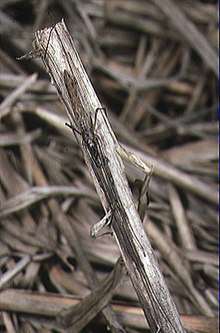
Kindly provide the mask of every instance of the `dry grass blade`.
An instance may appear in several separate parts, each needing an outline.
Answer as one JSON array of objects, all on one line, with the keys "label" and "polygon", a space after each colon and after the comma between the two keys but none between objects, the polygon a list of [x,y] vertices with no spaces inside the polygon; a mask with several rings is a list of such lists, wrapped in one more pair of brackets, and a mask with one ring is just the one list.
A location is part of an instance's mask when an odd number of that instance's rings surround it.
[{"label": "dry grass blade", "polygon": [[218,76],[218,57],[215,51],[201,33],[197,29],[194,24],[187,19],[184,14],[172,0],[166,0],[162,2],[157,0],[153,0],[156,5],[164,12],[177,28],[189,43],[200,55],[204,59],[207,64],[213,71]]},{"label": "dry grass blade", "polygon": [[29,77],[30,78],[25,79],[23,83],[8,96],[5,98],[4,102],[1,103],[0,108],[0,119],[5,116],[6,116],[9,111],[10,113],[10,108],[23,93],[36,81],[38,75],[34,74]]},{"label": "dry grass blade", "polygon": [[[80,303],[78,298],[65,296],[48,293],[45,295],[41,293],[31,292],[21,290],[7,289],[1,293],[0,305],[3,310],[19,312],[25,314],[51,317],[51,321],[58,316],[63,309],[67,310]],[[127,324],[135,329],[146,329],[146,322],[141,309],[135,306],[131,306],[129,307],[122,304],[114,304],[114,301],[112,305],[117,315],[121,320],[123,324]],[[200,333],[217,332],[218,324],[218,320],[214,318],[198,316],[188,316],[186,315],[181,317],[185,327],[190,330],[194,330]]]},{"label": "dry grass blade", "polygon": [[76,198],[81,198],[83,197],[92,199],[96,199],[96,196],[91,193],[89,195],[88,191],[84,192],[77,188],[66,186],[54,186],[46,187],[41,186],[39,187],[33,187],[25,192],[17,195],[9,199],[3,203],[0,207],[0,216],[1,218],[5,217],[10,214],[17,212],[23,209],[28,207],[33,204],[44,199],[48,198],[62,195],[63,196],[72,196]]}]

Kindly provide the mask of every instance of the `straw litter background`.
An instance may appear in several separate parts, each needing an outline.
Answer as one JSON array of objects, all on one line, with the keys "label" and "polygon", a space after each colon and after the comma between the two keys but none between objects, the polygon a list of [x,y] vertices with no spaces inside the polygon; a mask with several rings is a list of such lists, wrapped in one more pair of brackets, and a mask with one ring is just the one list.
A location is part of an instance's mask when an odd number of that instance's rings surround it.
[{"label": "straw litter background", "polygon": [[[71,34],[77,42],[79,52],[98,95],[106,109],[114,131],[118,139],[129,151],[134,152],[148,164],[155,166],[150,186],[150,203],[143,223],[159,261],[161,269],[182,317],[185,327],[195,332],[217,332],[218,290],[218,222],[217,208],[218,202],[218,128],[217,117],[218,95],[218,73],[217,38],[218,30],[217,1],[121,1],[18,1],[2,0],[0,6],[0,30],[1,34],[0,67],[0,278],[0,332],[65,332],[59,317],[62,310],[78,303],[92,291],[85,268],[89,265],[100,282],[107,278],[120,255],[113,237],[109,235],[94,240],[89,237],[89,227],[101,219],[104,214],[75,138],[64,124],[67,118],[40,60],[24,62],[15,59],[31,50],[35,31],[50,26],[64,18]],[[110,303],[118,321],[127,332],[147,332],[147,326],[131,283],[127,276],[114,292]],[[108,325],[101,314],[91,321],[85,317],[83,332],[108,332]],[[143,172],[125,161],[126,173],[136,201],[137,195],[136,179],[144,180]],[[181,268],[189,273],[184,277]]]}]

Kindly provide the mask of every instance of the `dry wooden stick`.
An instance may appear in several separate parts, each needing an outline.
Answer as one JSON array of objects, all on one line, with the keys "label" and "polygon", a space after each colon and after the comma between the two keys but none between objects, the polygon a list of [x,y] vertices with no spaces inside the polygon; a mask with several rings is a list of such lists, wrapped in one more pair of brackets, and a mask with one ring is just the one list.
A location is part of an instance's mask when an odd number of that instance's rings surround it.
[{"label": "dry wooden stick", "polygon": [[[112,131],[107,118],[104,112],[95,112],[97,108],[102,108],[78,55],[73,42],[63,21],[53,27],[36,32],[35,49],[28,57],[39,56],[42,58],[56,88],[59,96],[66,109],[71,121],[79,128],[79,120],[74,112],[73,106],[66,88],[64,77],[72,76],[73,81],[76,82],[78,89],[78,98],[82,106],[81,111],[83,118],[88,118],[91,114],[92,120],[96,119],[95,124],[95,135],[99,138],[100,150],[103,152],[107,162],[108,174],[113,181],[111,185],[117,200],[113,214],[111,226],[114,235],[121,252],[125,264],[152,332],[154,333],[185,332],[181,323],[179,315],[162,275],[148,239],[144,231],[143,226],[132,199],[132,197],[124,171],[124,166],[117,152],[118,143]],[[108,195],[109,187],[104,190],[108,193],[105,194],[101,185],[103,180],[97,179],[97,170],[94,170],[94,162],[87,152],[80,135],[78,135],[87,165],[90,171],[104,208],[107,213],[109,206],[113,207]]]}]

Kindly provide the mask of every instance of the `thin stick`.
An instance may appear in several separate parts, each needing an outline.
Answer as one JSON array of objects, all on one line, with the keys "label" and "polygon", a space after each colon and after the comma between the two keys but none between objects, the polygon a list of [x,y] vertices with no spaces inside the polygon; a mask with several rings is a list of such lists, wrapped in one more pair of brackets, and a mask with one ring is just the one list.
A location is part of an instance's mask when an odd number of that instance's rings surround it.
[{"label": "thin stick", "polygon": [[[59,96],[67,111],[71,124],[73,123],[79,133],[75,132],[83,151],[86,163],[92,176],[99,195],[106,212],[113,210],[113,219],[111,225],[112,230],[122,255],[125,264],[152,332],[157,333],[185,332],[182,326],[179,315],[165,283],[147,236],[144,231],[143,226],[132,199],[132,195],[125,176],[123,163],[117,152],[118,144],[104,111],[96,113],[97,108],[102,108],[78,55],[73,42],[63,21],[56,25],[51,33],[51,28],[36,32],[36,40],[37,54],[40,54],[56,88]],[[80,105],[80,113],[74,108],[64,80],[68,74],[77,85],[77,99]],[[87,141],[87,146],[82,138],[82,119],[86,119],[83,123],[83,130],[91,132],[91,124],[87,120],[91,118],[93,122],[96,117],[93,141]],[[97,148],[97,154],[94,160],[89,152],[93,144],[97,144],[96,137],[98,137],[100,148]],[[101,166],[99,175],[97,160],[102,161],[106,158],[107,163]],[[110,201],[115,197],[115,205]],[[106,177],[110,178],[108,185]]]}]

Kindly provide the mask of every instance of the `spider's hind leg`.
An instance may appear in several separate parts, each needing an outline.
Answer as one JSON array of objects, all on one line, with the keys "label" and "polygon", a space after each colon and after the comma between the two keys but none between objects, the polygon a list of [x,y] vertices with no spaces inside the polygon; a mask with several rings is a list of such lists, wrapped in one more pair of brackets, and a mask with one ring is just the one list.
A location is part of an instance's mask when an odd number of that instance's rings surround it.
[{"label": "spider's hind leg", "polygon": [[65,126],[69,127],[72,131],[77,133],[78,134],[82,135],[82,134],[79,130],[74,127],[72,123],[69,123],[65,122]]}]

